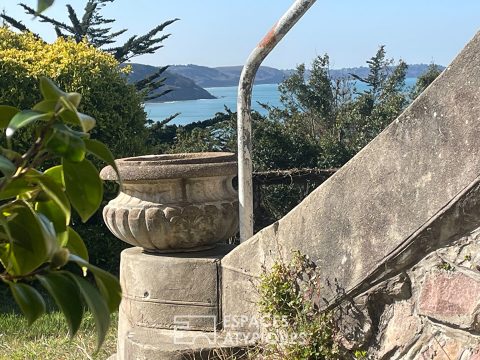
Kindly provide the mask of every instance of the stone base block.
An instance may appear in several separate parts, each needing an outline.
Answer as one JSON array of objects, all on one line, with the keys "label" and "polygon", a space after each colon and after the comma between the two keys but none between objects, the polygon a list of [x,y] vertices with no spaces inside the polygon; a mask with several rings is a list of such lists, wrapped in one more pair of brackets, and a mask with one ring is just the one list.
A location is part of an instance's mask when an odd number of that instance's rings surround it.
[{"label": "stone base block", "polygon": [[[219,267],[220,259],[231,250],[232,246],[224,244],[218,244],[214,249],[193,253],[181,253],[159,254],[144,253],[141,248],[130,248],[123,251],[121,257],[120,280],[123,292],[119,313],[118,338],[118,353],[123,354],[127,334],[138,329],[172,329],[179,327],[184,330],[216,332],[221,321],[219,307],[220,298],[219,289],[220,274]],[[129,357],[119,359],[135,359]]]},{"label": "stone base block", "polygon": [[247,359],[247,351],[250,344],[244,343],[232,342],[230,338],[226,337],[220,333],[216,333],[197,331],[182,331],[153,329],[136,329],[128,334],[125,345],[125,359],[148,360],[198,360]]}]

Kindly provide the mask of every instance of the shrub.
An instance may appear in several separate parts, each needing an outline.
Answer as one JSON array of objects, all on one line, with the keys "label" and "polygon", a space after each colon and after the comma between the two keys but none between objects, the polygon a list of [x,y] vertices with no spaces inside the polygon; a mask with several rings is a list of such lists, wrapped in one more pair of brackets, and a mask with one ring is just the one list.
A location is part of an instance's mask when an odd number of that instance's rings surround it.
[{"label": "shrub", "polygon": [[38,79],[42,76],[50,78],[63,89],[68,92],[80,92],[83,97],[79,110],[89,114],[97,120],[97,126],[92,132],[92,136],[108,145],[115,157],[131,156],[147,152],[143,141],[146,137],[146,115],[143,108],[141,96],[132,85],[127,84],[125,74],[129,67],[121,69],[113,56],[99,50],[85,42],[77,43],[73,40],[60,38],[51,44],[46,43],[30,33],[16,33],[4,27],[0,27],[0,103],[24,109],[32,107],[41,98],[38,86]]}]

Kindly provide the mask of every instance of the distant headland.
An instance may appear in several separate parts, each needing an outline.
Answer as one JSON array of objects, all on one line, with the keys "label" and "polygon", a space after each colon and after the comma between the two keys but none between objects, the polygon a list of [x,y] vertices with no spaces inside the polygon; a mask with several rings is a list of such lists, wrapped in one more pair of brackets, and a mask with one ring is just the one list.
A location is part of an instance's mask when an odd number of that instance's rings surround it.
[{"label": "distant headland", "polygon": [[[168,69],[164,74],[165,78],[165,85],[161,90],[170,89],[174,90],[152,101],[155,102],[178,101],[186,100],[207,99],[216,98],[205,89],[211,87],[223,87],[236,86],[239,80],[242,66],[209,67],[190,64],[188,65],[170,65]],[[261,65],[256,75],[255,84],[278,84],[286,77],[290,75],[294,70],[290,69],[278,69]],[[154,66],[135,63],[131,63],[132,71],[128,78],[132,82],[138,81],[154,73],[159,68]],[[355,68],[332,69],[330,72],[333,78],[348,76],[350,74],[354,74],[362,77],[368,74],[368,67],[353,67]],[[412,64],[408,66],[407,77],[412,78],[416,78],[426,71],[429,65],[427,64]]]}]

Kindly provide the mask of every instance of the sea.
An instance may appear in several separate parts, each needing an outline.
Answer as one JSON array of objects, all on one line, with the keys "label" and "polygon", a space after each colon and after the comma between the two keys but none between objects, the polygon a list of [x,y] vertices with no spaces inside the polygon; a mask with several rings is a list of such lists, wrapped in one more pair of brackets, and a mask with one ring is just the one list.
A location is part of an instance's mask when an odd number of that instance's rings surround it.
[{"label": "sea", "polygon": [[[184,125],[194,122],[213,118],[217,112],[223,112],[226,107],[235,113],[238,86],[231,86],[229,87],[219,87],[205,88],[217,99],[206,99],[152,103],[146,103],[145,108],[148,118],[154,121],[161,121],[178,112],[181,114],[169,123],[171,124]],[[267,111],[259,105],[259,102],[273,106],[281,106],[280,99],[280,95],[278,91],[278,84],[262,84],[260,85],[254,85],[252,96],[252,109],[266,115]],[[417,78],[406,78],[406,87],[409,88],[415,84]],[[355,85],[360,92],[364,84],[358,83]]]}]

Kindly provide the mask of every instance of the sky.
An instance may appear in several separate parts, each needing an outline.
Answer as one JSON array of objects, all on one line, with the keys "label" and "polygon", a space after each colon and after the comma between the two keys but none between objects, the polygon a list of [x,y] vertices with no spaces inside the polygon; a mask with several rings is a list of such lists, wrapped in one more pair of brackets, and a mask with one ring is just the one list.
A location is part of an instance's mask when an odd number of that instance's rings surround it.
[{"label": "sky", "polygon": [[[355,67],[365,65],[365,61],[374,55],[379,45],[386,45],[387,57],[405,60],[408,64],[434,62],[446,66],[480,28],[480,0],[318,0],[290,31],[264,61],[263,65],[289,70],[302,63],[310,64],[315,56],[329,54],[332,68]],[[143,34],[158,24],[173,18],[181,19],[168,27],[164,33],[172,33],[171,37],[164,42],[164,47],[154,54],[133,58],[133,62],[158,66],[170,64],[194,64],[213,67],[218,66],[243,65],[250,53],[271,27],[292,4],[293,0],[118,0],[104,7],[103,13],[105,17],[115,18],[114,30],[129,28],[128,35]],[[23,13],[22,9],[16,5],[20,0],[0,0],[0,9],[23,23],[49,41],[55,40],[55,33],[48,25],[39,23]],[[54,6],[44,14],[59,19],[67,19],[65,4],[71,3],[80,15],[86,0],[56,0]],[[37,0],[23,0],[30,5],[35,6]]]}]

